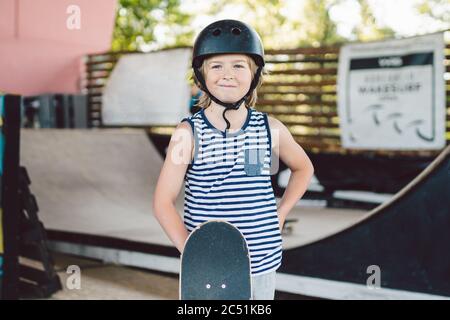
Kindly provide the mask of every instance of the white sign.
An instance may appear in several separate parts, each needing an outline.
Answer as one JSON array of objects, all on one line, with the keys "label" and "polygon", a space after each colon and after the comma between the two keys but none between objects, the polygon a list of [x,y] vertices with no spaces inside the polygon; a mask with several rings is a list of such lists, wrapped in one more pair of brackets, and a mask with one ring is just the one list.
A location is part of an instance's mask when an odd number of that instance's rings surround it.
[{"label": "white sign", "polygon": [[105,125],[176,125],[185,117],[189,116],[190,89],[187,78],[192,53],[190,48],[178,48],[180,49],[165,50],[144,54],[129,54],[121,57],[111,74],[105,87],[102,98],[102,120]]},{"label": "white sign", "polygon": [[350,44],[343,47],[340,52],[338,78],[338,109],[341,133],[341,141],[344,148],[365,149],[393,149],[397,150],[442,149],[445,145],[445,121],[446,115],[444,69],[444,41],[442,33],[405,39],[366,43]]}]

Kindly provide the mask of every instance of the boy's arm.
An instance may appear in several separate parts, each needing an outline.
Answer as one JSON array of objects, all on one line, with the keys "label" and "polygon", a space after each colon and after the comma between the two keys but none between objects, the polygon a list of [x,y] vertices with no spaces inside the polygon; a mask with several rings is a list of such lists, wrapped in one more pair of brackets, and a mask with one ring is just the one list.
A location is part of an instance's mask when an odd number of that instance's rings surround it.
[{"label": "boy's arm", "polygon": [[182,254],[185,242],[188,236],[188,233],[181,218],[174,205],[183,184],[185,174],[191,159],[193,142],[193,138],[190,125],[186,122],[182,122],[176,128],[172,136],[168,147],[166,156],[155,190],[153,198],[153,213],[172,242]]},{"label": "boy's arm", "polygon": [[280,229],[282,229],[285,220],[290,211],[301,198],[306,191],[314,172],[314,168],[309,158],[303,149],[294,139],[286,126],[282,122],[275,118],[269,117],[269,123],[272,139],[272,148],[278,156],[291,170],[289,181],[278,207],[278,212],[280,220]]}]

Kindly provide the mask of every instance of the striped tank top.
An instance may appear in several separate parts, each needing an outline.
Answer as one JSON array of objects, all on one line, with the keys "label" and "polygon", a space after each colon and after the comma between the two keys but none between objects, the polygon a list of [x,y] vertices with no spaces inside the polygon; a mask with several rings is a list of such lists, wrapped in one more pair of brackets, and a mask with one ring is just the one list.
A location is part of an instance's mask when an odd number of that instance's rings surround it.
[{"label": "striped tank top", "polygon": [[260,275],[274,271],[281,265],[282,255],[282,240],[279,228],[279,221],[276,202],[271,183],[270,169],[271,163],[271,138],[267,114],[256,110],[252,108],[248,108],[247,118],[243,126],[239,131],[226,133],[215,128],[208,120],[203,109],[181,121],[188,121],[192,128],[194,139],[194,158],[188,167],[185,177],[184,223],[189,233],[202,223],[211,220],[225,220],[238,228],[245,237],[249,250],[252,276]]}]

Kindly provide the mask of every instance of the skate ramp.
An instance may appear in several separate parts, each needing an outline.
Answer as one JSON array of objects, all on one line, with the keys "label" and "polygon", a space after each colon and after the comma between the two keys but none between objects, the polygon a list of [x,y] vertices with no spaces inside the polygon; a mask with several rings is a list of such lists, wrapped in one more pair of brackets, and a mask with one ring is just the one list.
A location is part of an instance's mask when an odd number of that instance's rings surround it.
[{"label": "skate ramp", "polygon": [[380,272],[381,287],[446,296],[450,296],[450,284],[449,280],[450,261],[450,145],[419,175],[399,192],[389,201],[381,205],[359,219],[353,224],[337,232],[324,234],[322,238],[295,248],[284,251],[284,263],[279,271],[288,274],[358,284],[365,286],[370,275],[367,269],[378,268]]},{"label": "skate ramp", "polygon": [[[149,242],[170,245],[161,228],[152,214],[152,197],[163,161],[160,155],[150,142],[144,130],[127,129],[95,130],[21,129],[21,165],[26,167],[31,180],[31,191],[36,197],[39,208],[39,216],[47,229],[67,233],[122,238],[135,241]],[[177,204],[177,209],[182,212],[182,194]]]}]

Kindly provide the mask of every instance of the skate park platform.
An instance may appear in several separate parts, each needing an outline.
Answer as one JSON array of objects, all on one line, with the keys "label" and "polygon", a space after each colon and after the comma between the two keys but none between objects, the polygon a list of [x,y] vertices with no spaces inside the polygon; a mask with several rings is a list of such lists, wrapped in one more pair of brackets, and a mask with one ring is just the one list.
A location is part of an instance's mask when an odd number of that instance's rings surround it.
[{"label": "skate park platform", "polygon": [[[397,298],[425,299],[450,297],[450,286],[447,280],[450,267],[448,249],[450,224],[449,209],[449,146],[437,159],[420,175],[391,199],[371,211],[299,206],[292,211],[289,217],[298,218],[292,233],[283,239],[283,264],[277,275],[277,290],[297,294],[331,299],[354,298],[384,299]],[[43,130],[21,129],[21,166],[26,166],[32,183],[31,190],[37,198],[40,218],[47,229],[51,247],[56,251],[132,266],[176,274],[179,272],[179,253],[172,245],[152,214],[152,196],[163,160],[142,129],[70,130],[47,129]],[[374,289],[366,286],[367,266],[378,265],[381,271],[381,288]],[[182,215],[184,194],[182,191],[176,202],[177,211]]]}]

